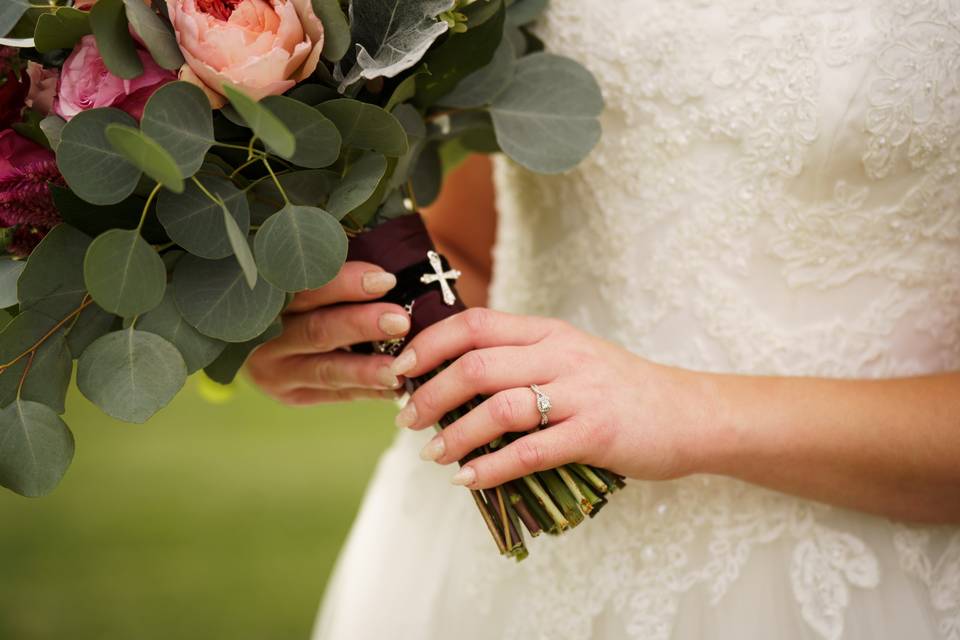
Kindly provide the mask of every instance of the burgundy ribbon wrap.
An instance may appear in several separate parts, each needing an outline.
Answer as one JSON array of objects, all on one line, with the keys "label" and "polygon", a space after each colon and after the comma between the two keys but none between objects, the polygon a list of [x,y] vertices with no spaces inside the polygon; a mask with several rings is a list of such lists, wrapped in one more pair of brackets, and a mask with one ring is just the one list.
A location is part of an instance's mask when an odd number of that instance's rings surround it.
[{"label": "burgundy ribbon wrap", "polygon": [[[423,267],[422,273],[434,273],[427,263],[427,253],[435,248],[419,213],[411,213],[388,221],[350,239],[347,260],[355,260],[373,263],[394,274],[400,274],[422,263]],[[440,283],[423,284],[417,278],[415,286],[410,286],[404,281],[398,282],[398,286],[381,299],[403,305],[413,303],[411,310],[411,328],[407,335],[408,341],[427,327],[466,308],[458,296],[454,305],[447,305],[443,300]],[[456,293],[453,281],[447,280],[452,290]]]}]

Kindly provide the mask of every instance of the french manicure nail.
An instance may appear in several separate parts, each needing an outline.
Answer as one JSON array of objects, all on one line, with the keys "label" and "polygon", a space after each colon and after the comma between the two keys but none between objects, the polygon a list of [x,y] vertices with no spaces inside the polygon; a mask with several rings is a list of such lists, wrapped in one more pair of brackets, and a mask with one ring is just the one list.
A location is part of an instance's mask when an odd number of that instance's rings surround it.
[{"label": "french manicure nail", "polygon": [[381,367],[377,372],[376,376],[379,383],[384,386],[394,389],[400,386],[400,382],[389,367]]},{"label": "french manicure nail", "polygon": [[408,401],[406,405],[397,415],[395,419],[395,423],[397,427],[402,429],[411,427],[415,423],[417,416],[417,412],[415,404],[411,401]]},{"label": "french manicure nail", "polygon": [[391,363],[390,368],[393,374],[397,376],[406,374],[409,371],[416,365],[416,354],[413,349],[409,348],[405,350]]},{"label": "french manicure nail", "polygon": [[427,461],[436,461],[444,454],[445,448],[445,444],[442,438],[438,436],[436,436],[427,443],[421,450],[419,454],[421,459]]},{"label": "french manicure nail", "polygon": [[372,295],[381,295],[393,288],[396,284],[396,278],[394,274],[382,271],[365,272],[362,276],[362,287],[365,292]]},{"label": "french manicure nail", "polygon": [[395,313],[386,313],[380,316],[378,324],[381,330],[385,333],[393,336],[400,335],[409,330],[410,325],[410,321],[408,316]]},{"label": "french manicure nail", "polygon": [[464,466],[451,478],[450,482],[455,485],[465,486],[469,486],[475,483],[476,479],[476,473],[470,466]]}]

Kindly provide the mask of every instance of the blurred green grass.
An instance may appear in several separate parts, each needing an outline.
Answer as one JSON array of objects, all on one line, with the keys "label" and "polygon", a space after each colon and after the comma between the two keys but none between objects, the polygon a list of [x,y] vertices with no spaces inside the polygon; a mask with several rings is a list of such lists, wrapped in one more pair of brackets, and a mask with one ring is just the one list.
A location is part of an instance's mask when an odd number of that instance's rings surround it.
[{"label": "blurred green grass", "polygon": [[230,402],[216,406],[202,397],[196,375],[173,403],[145,425],[128,425],[108,418],[72,389],[66,419],[77,439],[77,456],[59,488],[48,498],[26,499],[0,489],[0,636],[3,640],[226,639],[307,640],[322,591],[378,456],[394,436],[392,403],[384,401],[320,406],[306,409],[287,408],[259,394],[242,380]]}]

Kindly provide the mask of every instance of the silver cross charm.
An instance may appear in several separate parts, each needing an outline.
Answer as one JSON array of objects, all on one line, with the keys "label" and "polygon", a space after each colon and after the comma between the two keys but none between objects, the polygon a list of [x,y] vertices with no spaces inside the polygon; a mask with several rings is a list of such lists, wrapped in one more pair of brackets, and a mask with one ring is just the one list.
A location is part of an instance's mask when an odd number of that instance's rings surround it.
[{"label": "silver cross charm", "polygon": [[454,305],[456,301],[456,297],[453,291],[448,284],[448,280],[456,280],[461,276],[461,272],[456,269],[450,269],[444,273],[440,255],[431,250],[427,254],[428,259],[432,268],[434,269],[434,273],[423,274],[420,279],[421,283],[428,284],[436,282],[440,283],[444,303],[450,306]]}]

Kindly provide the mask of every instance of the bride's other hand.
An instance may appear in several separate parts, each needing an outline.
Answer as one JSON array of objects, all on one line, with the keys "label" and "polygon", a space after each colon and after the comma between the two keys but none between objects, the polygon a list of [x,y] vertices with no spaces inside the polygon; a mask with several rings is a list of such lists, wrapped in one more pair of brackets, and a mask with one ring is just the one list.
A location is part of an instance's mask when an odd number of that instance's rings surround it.
[{"label": "bride's other hand", "polygon": [[400,383],[390,370],[393,358],[386,355],[353,354],[343,348],[358,343],[395,338],[405,335],[410,327],[409,314],[398,304],[372,302],[396,286],[396,277],[371,263],[352,261],[346,263],[336,277],[321,288],[297,294],[284,313],[282,334],[258,348],[251,356],[246,366],[251,379],[269,395],[287,404],[300,405],[365,398],[393,398]]},{"label": "bride's other hand", "polygon": [[617,345],[588,334],[558,320],[502,313],[482,308],[473,308],[440,322],[415,337],[394,363],[393,373],[415,378],[454,358],[452,364],[420,387],[397,417],[397,426],[421,429],[435,424],[443,415],[477,395],[490,395],[482,404],[437,434],[424,448],[421,457],[444,464],[454,462],[506,432],[524,432],[537,427],[540,418],[531,384],[535,384],[552,399],[549,427],[524,435],[501,449],[468,462],[453,479],[471,488],[489,488],[520,476],[574,462],[593,464],[633,478],[667,479],[695,472],[697,451],[710,415],[710,383],[693,372],[653,364]]}]

